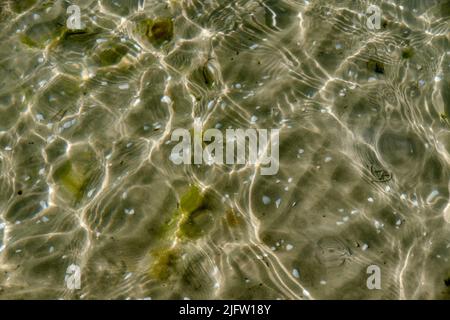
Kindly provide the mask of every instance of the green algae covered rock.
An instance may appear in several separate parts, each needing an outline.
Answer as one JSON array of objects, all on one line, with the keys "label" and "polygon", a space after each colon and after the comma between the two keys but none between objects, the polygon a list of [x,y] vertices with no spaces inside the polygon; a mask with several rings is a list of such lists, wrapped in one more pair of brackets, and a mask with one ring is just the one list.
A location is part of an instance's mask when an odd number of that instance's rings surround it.
[{"label": "green algae covered rock", "polygon": [[190,240],[197,239],[205,235],[212,225],[214,219],[212,212],[208,210],[198,210],[188,215],[185,215],[183,220],[180,225],[178,232],[178,236],[182,239],[188,239]]},{"label": "green algae covered rock", "polygon": [[407,47],[402,50],[402,58],[404,59],[408,59],[412,58],[414,54],[414,50],[411,47]]},{"label": "green algae covered rock", "polygon": [[214,216],[208,205],[208,199],[198,186],[192,185],[181,197],[178,206],[171,215],[168,221],[164,223],[160,231],[159,237],[163,240],[167,241],[176,239],[181,240],[194,240],[205,235],[212,226],[214,221]]},{"label": "green algae covered rock", "polygon": [[440,113],[439,115],[440,119],[441,122],[447,125],[450,125],[450,121],[449,118],[445,112],[444,113]]},{"label": "green algae covered rock", "polygon": [[186,242],[194,240],[206,235],[213,225],[214,219],[213,212],[209,210],[208,199],[203,191],[197,185],[191,185],[187,191],[181,197],[177,209],[173,212],[168,222],[164,223],[161,231],[159,249],[151,251],[152,262],[148,272],[151,277],[160,280],[165,281],[173,274],[177,271],[177,266],[181,257],[181,249]]},{"label": "green algae covered rock", "polygon": [[119,43],[115,44],[113,43],[109,43],[101,49],[95,56],[94,59],[98,65],[103,66],[107,66],[114,65],[120,62],[124,56],[128,53],[128,49],[126,46]]},{"label": "green algae covered rock", "polygon": [[176,235],[179,239],[186,240],[193,240],[205,235],[212,225],[214,221],[213,213],[209,210],[208,211],[207,199],[198,186],[191,186],[189,190],[181,197],[178,210],[180,218]]},{"label": "green algae covered rock", "polygon": [[201,192],[200,188],[194,185],[195,186],[191,186],[189,190],[181,197],[179,205],[179,209],[184,213],[188,214],[188,215],[199,209],[202,205],[204,201],[204,197]]},{"label": "green algae covered rock", "polygon": [[148,32],[147,30],[147,35],[152,42],[161,43],[166,41],[170,41],[173,37],[173,32],[174,32],[172,19],[168,18],[158,18],[153,21],[153,22],[149,27]]},{"label": "green algae covered rock", "polygon": [[161,238],[167,239],[174,238],[179,238],[184,239],[189,238],[194,232],[190,232],[190,226],[193,222],[192,217],[195,213],[205,206],[205,198],[200,188],[194,185],[193,184],[181,197],[177,209],[173,212],[169,221],[163,225],[161,232]]},{"label": "green algae covered rock", "polygon": [[75,204],[81,201],[86,193],[88,187],[95,177],[95,170],[97,162],[93,151],[89,149],[83,149],[81,150],[77,150],[72,153],[69,159],[64,160],[53,172],[53,177],[58,193],[65,200],[72,204]]},{"label": "green algae covered rock", "polygon": [[87,178],[83,172],[78,169],[73,164],[70,160],[67,160],[55,171],[54,178],[60,185],[64,191],[77,200],[81,198],[84,192],[85,188],[87,184]]},{"label": "green algae covered rock", "polygon": [[152,251],[151,254],[154,260],[149,270],[149,275],[153,278],[164,281],[168,279],[171,274],[175,273],[178,262],[180,258],[180,254],[178,249],[173,248],[163,248],[156,250]]},{"label": "green algae covered rock", "polygon": [[20,42],[25,45],[29,47],[42,49],[46,47],[47,45],[51,45],[56,42],[59,38],[64,32],[64,26],[55,22],[45,22],[43,23],[37,24],[29,28],[23,33],[19,37]]},{"label": "green algae covered rock", "polygon": [[162,45],[163,43],[171,41],[173,37],[174,31],[173,20],[170,18],[166,18],[161,17],[153,19],[145,19],[139,22],[137,27],[138,33],[146,37],[153,45],[158,46]]}]

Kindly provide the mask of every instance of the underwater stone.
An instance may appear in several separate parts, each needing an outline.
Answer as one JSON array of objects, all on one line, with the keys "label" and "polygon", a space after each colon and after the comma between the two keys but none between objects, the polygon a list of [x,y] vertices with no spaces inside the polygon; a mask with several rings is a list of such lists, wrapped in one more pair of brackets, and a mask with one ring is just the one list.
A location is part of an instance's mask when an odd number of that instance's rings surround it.
[{"label": "underwater stone", "polygon": [[155,260],[151,266],[149,272],[150,276],[159,280],[167,280],[171,274],[175,271],[176,266],[179,259],[179,253],[177,249],[173,248],[162,248],[164,249],[159,249],[152,252],[151,254]]},{"label": "underwater stone", "polygon": [[181,197],[179,206],[180,210],[187,214],[189,214],[195,211],[201,207],[204,199],[202,194],[200,188],[196,186],[193,186]]},{"label": "underwater stone", "polygon": [[384,63],[377,61],[373,60],[369,60],[367,63],[367,67],[370,71],[381,74],[384,74],[385,69],[384,64]]},{"label": "underwater stone", "polygon": [[152,41],[159,43],[172,40],[173,34],[173,21],[169,18],[157,18],[149,28],[147,35],[150,39]]},{"label": "underwater stone", "polygon": [[62,196],[72,204],[77,203],[82,199],[89,184],[93,179],[95,171],[95,166],[96,162],[95,153],[89,149],[82,149],[84,150],[79,150],[71,155],[69,159],[64,160],[55,170],[53,174],[53,179],[61,192]]},{"label": "underwater stone", "polygon": [[171,41],[173,37],[174,30],[173,26],[173,22],[171,18],[160,18],[162,17],[154,19],[146,19],[138,23],[137,29],[139,33],[147,37],[150,42],[154,45],[159,46],[167,41]]},{"label": "underwater stone", "polygon": [[97,63],[101,66],[106,66],[113,65],[119,63],[124,56],[128,53],[128,49],[127,47],[123,45],[118,44],[116,45],[112,45],[102,51],[96,55],[95,59]]},{"label": "underwater stone", "polygon": [[409,47],[402,49],[402,57],[403,59],[407,59],[411,58],[414,54],[414,50],[410,47]]},{"label": "underwater stone", "polygon": [[172,214],[170,220],[164,224],[161,230],[161,238],[167,240],[175,237],[182,240],[194,240],[204,235],[211,227],[214,221],[213,213],[208,209],[207,202],[204,195],[199,187],[194,185],[190,187],[188,191],[181,197],[178,207]]},{"label": "underwater stone", "polygon": [[55,22],[45,22],[38,24],[34,25],[21,34],[19,38],[22,43],[30,47],[38,48],[42,49],[58,40],[64,31],[64,27],[59,24]]},{"label": "underwater stone", "polygon": [[199,210],[187,215],[186,214],[180,225],[177,235],[181,238],[196,239],[204,235],[209,228],[213,222],[213,215],[211,211],[207,210]]},{"label": "underwater stone", "polygon": [[74,166],[70,160],[68,160],[55,171],[54,176],[55,181],[61,185],[63,189],[76,199],[80,199],[87,184],[87,178],[84,173],[79,170]]}]

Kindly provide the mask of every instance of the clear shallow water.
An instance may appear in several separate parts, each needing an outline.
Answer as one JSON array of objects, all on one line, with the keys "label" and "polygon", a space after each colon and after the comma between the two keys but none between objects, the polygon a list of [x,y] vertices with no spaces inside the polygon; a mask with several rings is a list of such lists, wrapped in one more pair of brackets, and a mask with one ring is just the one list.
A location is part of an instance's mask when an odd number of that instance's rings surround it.
[{"label": "clear shallow water", "polygon": [[[449,297],[450,257],[449,156],[450,149],[449,42],[450,1],[91,1],[1,1],[0,20],[0,298],[114,299],[139,298],[166,299],[331,299],[432,299]],[[201,118],[204,128],[280,128],[280,170],[276,176],[262,176],[253,166],[177,166],[169,161],[171,151],[170,134],[174,128],[192,128],[195,118]],[[173,20],[173,34],[162,32],[163,42],[144,37],[137,26],[146,18]],[[85,31],[74,34],[64,29],[69,4],[79,4]],[[364,13],[371,3],[382,8],[381,30],[368,30]],[[380,266],[382,290],[369,290],[366,285],[368,265]],[[80,267],[81,281],[79,290],[69,289],[65,276],[70,264]]]}]

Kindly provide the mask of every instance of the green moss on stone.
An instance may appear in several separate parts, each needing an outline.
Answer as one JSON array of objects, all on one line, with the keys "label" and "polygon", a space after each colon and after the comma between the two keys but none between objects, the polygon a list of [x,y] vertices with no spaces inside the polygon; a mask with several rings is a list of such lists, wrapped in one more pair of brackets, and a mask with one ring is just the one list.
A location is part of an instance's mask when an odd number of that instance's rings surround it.
[{"label": "green moss on stone", "polygon": [[446,113],[440,113],[439,115],[441,122],[447,125],[450,125],[450,121]]},{"label": "green moss on stone", "polygon": [[178,250],[174,248],[164,248],[155,250],[151,253],[153,260],[153,262],[150,267],[149,271],[149,275],[153,278],[163,281],[168,279],[176,270],[177,265],[180,255]]},{"label": "green moss on stone", "polygon": [[25,34],[22,34],[19,39],[20,39],[20,42],[28,46],[29,47],[36,47],[34,48],[40,47],[38,43],[35,42],[35,41]]},{"label": "green moss on stone", "polygon": [[97,172],[96,167],[97,164],[95,152],[89,148],[84,146],[82,147],[76,147],[71,153],[70,158],[65,160],[57,167],[53,173],[53,179],[62,197],[71,204],[75,204],[82,200],[90,183],[92,183]]},{"label": "green moss on stone", "polygon": [[177,234],[179,238],[184,239],[189,239],[191,240],[199,238],[205,235],[213,223],[213,215],[211,211],[207,210],[199,210],[187,215],[185,215],[183,221],[180,222],[180,227]]},{"label": "green moss on stone", "polygon": [[164,43],[172,40],[174,32],[173,21],[171,18],[164,18],[160,17],[155,19],[146,19],[139,22],[137,26],[138,33],[147,37],[150,42],[154,45],[159,46]]},{"label": "green moss on stone", "polygon": [[42,49],[48,45],[52,45],[57,42],[64,32],[64,26],[55,21],[53,22],[46,22],[38,24],[32,26],[19,36],[19,40],[24,44],[30,47]]},{"label": "green moss on stone", "polygon": [[96,62],[101,66],[106,66],[113,65],[119,63],[124,56],[128,53],[128,49],[126,46],[119,44],[115,44],[117,45],[112,45],[98,53],[98,54],[95,58]]},{"label": "green moss on stone", "polygon": [[189,190],[181,197],[179,205],[179,209],[184,213],[186,214],[190,214],[195,211],[199,209],[202,205],[203,204],[204,198],[200,189],[200,188],[194,185],[195,186],[191,186]]},{"label": "green moss on stone", "polygon": [[402,58],[404,59],[408,59],[412,58],[414,54],[414,50],[411,47],[407,47],[402,50]]},{"label": "green moss on stone", "polygon": [[85,172],[74,166],[70,160],[66,160],[55,172],[54,175],[54,179],[63,189],[71,197],[76,200],[80,200],[82,197],[86,188],[88,181],[88,177]]},{"label": "green moss on stone", "polygon": [[200,188],[194,185],[189,188],[186,193],[182,195],[177,209],[173,212],[169,221],[163,225],[161,232],[161,238],[166,239],[170,239],[173,237],[184,240],[192,240],[200,237],[205,234],[212,224],[213,220],[213,213],[207,209],[207,205],[205,197]]}]

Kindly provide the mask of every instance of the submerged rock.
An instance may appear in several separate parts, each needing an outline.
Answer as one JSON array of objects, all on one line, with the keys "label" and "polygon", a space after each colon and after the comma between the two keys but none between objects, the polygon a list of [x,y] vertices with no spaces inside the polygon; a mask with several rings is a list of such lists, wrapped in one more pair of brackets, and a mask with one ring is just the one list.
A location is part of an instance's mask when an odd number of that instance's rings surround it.
[{"label": "submerged rock", "polygon": [[96,54],[94,58],[97,64],[101,66],[107,66],[116,64],[120,62],[124,56],[128,53],[128,49],[125,45],[117,44],[112,44],[110,43],[105,46],[106,48],[101,49],[101,51]]},{"label": "submerged rock", "polygon": [[138,32],[142,35],[146,36],[149,41],[154,45],[159,46],[166,42],[171,41],[173,37],[174,31],[173,22],[171,18],[164,18],[160,17],[155,19],[146,19],[139,22],[138,27]]},{"label": "submerged rock", "polygon": [[176,271],[176,268],[180,255],[178,250],[174,248],[163,248],[150,252],[154,260],[149,270],[149,275],[153,278],[160,280],[167,280],[170,276],[172,274]]},{"label": "submerged rock", "polygon": [[55,171],[54,176],[55,181],[61,186],[63,190],[71,196],[78,200],[82,197],[87,184],[87,178],[84,172],[73,165],[72,161],[67,160]]},{"label": "submerged rock", "polygon": [[191,186],[189,190],[181,197],[179,205],[179,209],[184,213],[189,215],[190,214],[197,210],[202,206],[204,199],[204,198],[201,192],[200,188],[194,185],[195,186]]},{"label": "submerged rock", "polygon": [[373,61],[372,59],[367,62],[367,68],[372,72],[378,73],[380,74],[384,74],[385,68],[384,63],[374,60]]},{"label": "submerged rock", "polygon": [[95,168],[96,161],[95,154],[92,150],[88,149],[76,150],[71,154],[70,158],[65,160],[57,167],[53,173],[53,179],[56,185],[58,193],[60,194],[65,201],[67,201],[73,205],[81,201],[84,196],[89,185],[95,178],[97,172]]},{"label": "submerged rock", "polygon": [[188,239],[193,240],[205,235],[212,226],[214,219],[213,213],[208,208],[207,199],[198,186],[192,186],[186,194],[184,194],[180,201],[179,208],[181,212],[181,219],[177,233],[177,237],[181,239]]},{"label": "submerged rock", "polygon": [[64,26],[56,22],[45,22],[43,23],[37,24],[29,28],[23,33],[19,37],[21,43],[22,43],[29,47],[42,49],[56,42],[64,32]]},{"label": "submerged rock", "polygon": [[405,59],[409,59],[414,55],[414,51],[411,47],[407,47],[402,50],[402,58]]},{"label": "submerged rock", "polygon": [[178,231],[178,236],[183,239],[196,239],[204,236],[213,222],[213,215],[211,211],[207,210],[198,210],[188,215],[184,216],[184,218],[180,225],[180,229]]},{"label": "submerged rock", "polygon": [[208,201],[204,194],[199,187],[194,185],[189,188],[181,197],[178,207],[171,215],[170,219],[165,223],[163,225],[160,232],[161,239],[166,240],[174,239],[185,240],[194,240],[205,235],[212,226],[214,222],[214,216],[208,205]]}]

